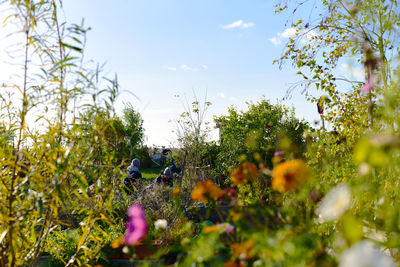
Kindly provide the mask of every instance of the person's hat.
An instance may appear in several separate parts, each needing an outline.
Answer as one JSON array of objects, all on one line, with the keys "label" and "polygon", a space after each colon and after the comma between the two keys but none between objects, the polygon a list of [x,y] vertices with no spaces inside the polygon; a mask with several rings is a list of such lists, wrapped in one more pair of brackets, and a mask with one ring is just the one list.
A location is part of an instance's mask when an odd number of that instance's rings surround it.
[{"label": "person's hat", "polygon": [[168,175],[171,176],[172,174],[171,170],[168,166],[166,169],[165,167],[164,174],[164,175]]},{"label": "person's hat", "polygon": [[131,165],[138,167],[140,166],[140,162],[139,159],[135,158],[134,160],[133,158]]}]

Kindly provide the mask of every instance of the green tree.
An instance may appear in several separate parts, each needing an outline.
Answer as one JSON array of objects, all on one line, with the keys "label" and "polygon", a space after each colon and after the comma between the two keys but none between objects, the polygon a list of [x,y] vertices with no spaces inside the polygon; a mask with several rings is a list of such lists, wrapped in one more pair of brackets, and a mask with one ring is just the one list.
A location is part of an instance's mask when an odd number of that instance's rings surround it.
[{"label": "green tree", "polygon": [[124,135],[126,139],[126,144],[129,149],[129,156],[130,158],[134,157],[135,149],[137,149],[143,145],[144,137],[143,119],[142,119],[140,114],[135,110],[131,104],[126,104],[123,110],[123,115],[122,120],[124,128]]},{"label": "green tree", "polygon": [[305,122],[300,121],[294,117],[294,112],[279,104],[276,105],[270,104],[267,100],[263,99],[256,103],[248,102],[248,111],[238,111],[233,107],[228,110],[229,114],[215,118],[215,122],[221,125],[221,130],[220,151],[217,158],[217,164],[219,171],[223,171],[236,167],[239,163],[239,157],[244,155],[250,160],[254,160],[255,153],[259,153],[255,160],[263,161],[271,166],[271,160],[276,150],[285,150],[293,155],[300,156],[304,152],[305,144],[303,137],[304,130],[306,126]]}]

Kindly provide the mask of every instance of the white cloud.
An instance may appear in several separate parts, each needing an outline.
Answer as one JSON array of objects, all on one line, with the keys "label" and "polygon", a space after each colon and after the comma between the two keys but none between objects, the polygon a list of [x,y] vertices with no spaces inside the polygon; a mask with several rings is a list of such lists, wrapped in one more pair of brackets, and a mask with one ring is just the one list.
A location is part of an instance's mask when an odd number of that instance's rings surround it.
[{"label": "white cloud", "polygon": [[361,66],[357,67],[349,65],[349,64],[344,63],[339,67],[341,67],[341,71],[345,72],[345,73],[350,75],[352,77],[361,80],[365,79],[365,71]]},{"label": "white cloud", "polygon": [[239,100],[235,97],[232,96],[228,99],[233,102],[235,102]]},{"label": "white cloud", "polygon": [[208,66],[206,65],[202,65],[203,70],[204,69],[208,69]]},{"label": "white cloud", "polygon": [[224,98],[225,98],[225,97],[224,93],[221,92],[217,94],[217,97]]},{"label": "white cloud", "polygon": [[[287,39],[296,36],[297,30],[293,27],[284,30],[284,32],[278,32],[276,37],[274,37],[268,38],[268,42],[269,41],[276,46],[282,44],[283,39]],[[304,44],[308,42],[313,37],[317,35],[317,33],[313,30],[302,30],[298,35],[301,39],[300,38],[300,42]]]},{"label": "white cloud", "polygon": [[273,38],[268,38],[269,41],[276,46],[280,45],[282,42],[278,37],[271,37]]},{"label": "white cloud", "polygon": [[278,33],[278,36],[284,38],[288,38],[293,37],[296,33],[296,29],[292,27],[291,28],[285,29],[286,30],[282,33]]},{"label": "white cloud", "polygon": [[175,67],[171,67],[167,66],[166,69],[170,71],[177,71],[177,68]]},{"label": "white cloud", "polygon": [[194,68],[187,66],[189,65],[183,64],[182,63],[181,68],[182,70],[196,72],[200,70],[198,68]]},{"label": "white cloud", "polygon": [[224,29],[241,28],[241,29],[254,27],[255,24],[252,22],[244,22],[243,20],[239,20],[227,25],[222,25],[221,28]]}]

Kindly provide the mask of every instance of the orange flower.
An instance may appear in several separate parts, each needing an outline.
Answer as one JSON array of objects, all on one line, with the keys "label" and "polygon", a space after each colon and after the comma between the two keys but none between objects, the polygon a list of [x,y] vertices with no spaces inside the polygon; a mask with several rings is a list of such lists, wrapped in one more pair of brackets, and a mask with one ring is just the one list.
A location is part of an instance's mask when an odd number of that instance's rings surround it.
[{"label": "orange flower", "polygon": [[216,200],[223,196],[225,192],[217,186],[210,180],[208,180],[204,182],[198,182],[195,187],[191,194],[191,197],[193,201],[200,201],[205,202],[209,199],[207,197],[212,198],[210,199]]},{"label": "orange flower", "polygon": [[111,247],[115,249],[123,246],[124,244],[124,236],[121,236],[117,238],[112,241],[111,246]]},{"label": "orange flower", "polygon": [[239,184],[246,184],[250,178],[250,180],[251,180],[255,179],[258,175],[258,170],[256,165],[252,163],[248,162],[245,162],[245,163],[236,168],[232,173],[231,176],[234,186],[238,185]]},{"label": "orange flower", "polygon": [[254,255],[252,253],[253,248],[255,247],[255,243],[254,240],[250,239],[245,242],[241,244],[239,243],[235,243],[231,245],[230,246],[233,252],[234,256],[241,260],[247,259],[245,260],[247,260],[251,259]]},{"label": "orange flower", "polygon": [[181,191],[181,188],[179,187],[175,187],[172,192],[174,196],[179,196]]},{"label": "orange flower", "polygon": [[300,185],[304,182],[308,180],[311,172],[310,168],[306,165],[304,161],[300,160],[291,160],[278,165],[273,171],[272,178],[272,187],[276,190],[280,192],[286,192],[293,189],[299,189]]}]

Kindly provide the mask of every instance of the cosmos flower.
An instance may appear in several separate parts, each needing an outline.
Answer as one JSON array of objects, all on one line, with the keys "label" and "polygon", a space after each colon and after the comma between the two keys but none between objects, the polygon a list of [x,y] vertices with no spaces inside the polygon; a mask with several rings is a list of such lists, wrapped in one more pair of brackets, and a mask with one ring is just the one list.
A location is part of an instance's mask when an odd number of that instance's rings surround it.
[{"label": "cosmos flower", "polygon": [[231,175],[231,179],[233,182],[234,186],[236,186],[239,184],[245,184],[250,180],[251,180],[255,179],[258,175],[258,169],[256,165],[252,163],[248,162],[245,162],[245,163],[241,165],[234,170]]},{"label": "cosmos flower", "polygon": [[351,199],[351,193],[348,185],[344,183],[337,186],[330,191],[323,199],[321,203],[316,212],[320,222],[325,222],[333,220],[341,216],[344,212],[349,207]]},{"label": "cosmos flower", "polygon": [[375,245],[372,241],[364,240],[357,243],[350,248],[344,251],[340,257],[339,263],[339,267],[362,267],[366,266],[373,267],[395,267],[396,264],[392,257],[388,255],[383,253],[381,249]]},{"label": "cosmos flower", "polygon": [[287,161],[278,165],[273,171],[272,178],[272,188],[280,192],[286,192],[293,189],[299,189],[300,185],[308,180],[311,172],[310,168],[301,160],[290,160],[292,161]]},{"label": "cosmos flower", "polygon": [[216,200],[223,196],[225,193],[224,191],[214,184],[211,180],[209,180],[202,182],[198,182],[195,187],[191,194],[191,197],[193,201],[198,201],[207,202],[208,198],[210,198],[214,200]]},{"label": "cosmos flower", "polygon": [[126,233],[124,237],[124,241],[126,245],[134,245],[141,239],[146,235],[148,228],[146,220],[144,211],[141,205],[136,203],[135,203],[128,209],[127,213],[129,217],[126,227]]},{"label": "cosmos flower", "polygon": [[371,91],[374,87],[375,83],[373,79],[368,79],[367,83],[365,84],[364,85],[361,90],[363,92],[367,92]]}]

